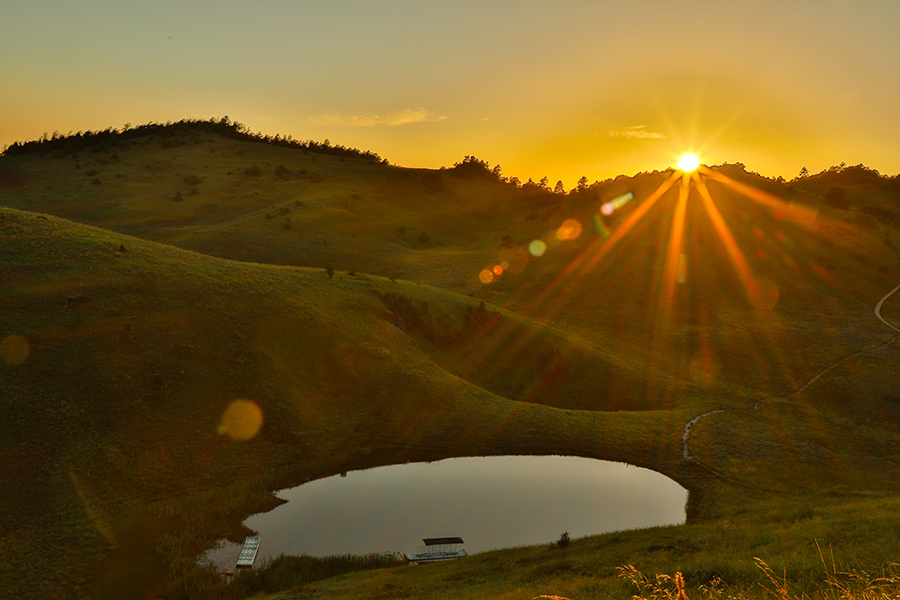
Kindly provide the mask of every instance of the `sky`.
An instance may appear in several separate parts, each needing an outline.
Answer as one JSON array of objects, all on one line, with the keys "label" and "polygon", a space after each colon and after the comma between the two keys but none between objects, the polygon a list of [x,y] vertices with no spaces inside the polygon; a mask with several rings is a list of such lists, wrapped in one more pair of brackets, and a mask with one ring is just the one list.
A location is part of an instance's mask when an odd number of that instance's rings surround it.
[{"label": "sky", "polygon": [[395,165],[429,168],[451,167],[469,154],[501,167],[507,177],[560,180],[570,189],[581,175],[592,181],[674,166],[679,155],[693,150],[706,165],[740,162],[753,172],[792,179],[804,166],[814,173],[840,163],[864,164],[890,176],[900,172],[900,6],[896,0],[631,0],[625,1],[431,0],[153,0],[4,0],[0,26],[0,147],[48,134],[227,115],[257,133],[286,135],[374,151]]}]

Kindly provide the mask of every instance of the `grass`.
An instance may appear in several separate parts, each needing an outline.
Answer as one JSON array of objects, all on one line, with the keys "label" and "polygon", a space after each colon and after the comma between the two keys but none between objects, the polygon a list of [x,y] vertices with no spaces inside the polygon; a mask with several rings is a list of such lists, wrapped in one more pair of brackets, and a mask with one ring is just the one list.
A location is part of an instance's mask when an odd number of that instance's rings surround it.
[{"label": "grass", "polygon": [[[44,535],[57,535],[55,542],[96,556],[96,571],[113,573],[121,535],[160,535],[138,515],[123,521],[117,515],[139,511],[175,520],[181,536],[166,546],[187,558],[228,531],[223,515],[240,513],[260,503],[260,491],[336,472],[343,464],[373,448],[397,445],[443,453],[571,453],[633,459],[637,464],[662,464],[656,450],[637,443],[638,431],[669,441],[670,452],[677,452],[677,438],[651,415],[634,414],[615,421],[608,413],[577,413],[501,399],[449,374],[428,358],[415,341],[388,322],[390,314],[378,298],[387,289],[416,294],[418,286],[367,277],[336,276],[331,281],[323,271],[231,263],[29,213],[3,210],[4,241],[28,252],[4,252],[10,287],[4,298],[4,335],[12,332],[29,340],[33,355],[21,365],[4,365],[7,454],[6,472],[22,473],[20,487],[3,498],[9,525],[31,537],[39,522],[44,533],[10,560],[21,574],[54,561],[40,556]],[[229,441],[216,433],[216,425],[230,399],[250,397],[262,407],[266,426],[252,442]],[[59,523],[15,520],[16,511],[30,511],[20,500],[23,494],[39,503],[54,499],[65,504]],[[176,498],[177,509],[158,511],[160,500]],[[76,533],[91,540],[87,547],[66,539]],[[144,548],[127,547],[140,555],[154,552],[149,538]],[[41,429],[39,444],[26,432]],[[214,311],[197,313],[197,305],[215,307]],[[596,430],[609,430],[605,439],[596,439]],[[82,264],[86,255],[92,256],[90,271]],[[70,583],[84,578],[63,575]]]},{"label": "grass", "polygon": [[[660,471],[690,489],[687,526],[574,539],[567,548],[537,547],[486,553],[448,564],[355,573],[303,585],[304,593],[344,597],[625,597],[634,592],[615,568],[632,564],[643,573],[683,573],[692,598],[716,575],[743,593],[767,580],[752,558],[758,556],[807,592],[836,574],[822,572],[815,542],[833,549],[841,569],[888,568],[895,553],[898,410],[891,333],[871,313],[876,301],[895,286],[897,231],[820,205],[834,181],[804,180],[791,187],[726,167],[729,176],[789,198],[815,220],[774,212],[715,182],[709,188],[749,270],[779,291],[774,308],[754,307],[718,233],[699,202],[688,203],[685,249],[688,277],[661,303],[675,191],[668,193],[615,248],[591,224],[600,202],[633,191],[626,215],[666,177],[657,173],[603,183],[580,195],[537,194],[489,180],[454,177],[450,172],[403,169],[360,158],[331,156],[204,133],[174,144],[170,138],[132,136],[110,152],[0,156],[0,287],[0,339],[27,349],[25,360],[1,360],[0,474],[19,483],[0,492],[0,588],[14,597],[139,597],[172,589],[189,595],[218,585],[193,559],[220,538],[241,539],[243,516],[272,506],[271,491],[338,472],[355,461],[390,449],[397,457],[567,453],[626,462]],[[247,441],[230,439],[219,425],[230,402],[253,401],[263,414],[260,432]],[[549,250],[485,286],[478,272],[499,262],[505,248],[541,238]],[[887,183],[847,185],[851,206],[888,206]],[[567,217],[586,225],[579,239],[562,242],[553,233]],[[685,423],[712,410],[691,430],[691,461],[682,458]],[[798,394],[800,386],[837,361],[837,365]],[[613,216],[604,226],[614,232],[626,217]],[[898,313],[894,299],[882,308],[889,320]],[[430,248],[415,241],[427,232]]]},{"label": "grass", "polygon": [[[770,597],[762,586],[771,584],[754,557],[765,557],[766,564],[796,596],[815,596],[828,588],[827,579],[836,572],[878,574],[881,565],[890,569],[892,554],[883,547],[897,542],[891,534],[877,544],[870,536],[878,536],[879,527],[894,527],[896,501],[884,502],[827,503],[814,509],[789,502],[752,517],[674,527],[657,528],[574,539],[566,549],[546,545],[485,553],[446,563],[355,574],[303,586],[303,593],[343,599],[362,598],[368,594],[398,597],[442,598],[532,598],[543,595],[571,598],[627,598],[638,591],[629,580],[621,577],[623,568],[650,575],[681,572],[690,597],[701,597],[700,588],[716,581],[738,597],[757,598]],[[858,528],[862,511],[873,521],[868,527]],[[822,541],[829,537],[842,541],[839,547]],[[830,557],[826,566],[822,562],[820,550]],[[274,594],[272,598],[286,598],[291,596]]]},{"label": "grass", "polygon": [[[690,597],[704,597],[698,590],[716,580],[735,597],[756,598],[771,597],[764,587],[772,584],[754,557],[763,557],[769,568],[796,597],[815,597],[829,589],[828,581],[838,573],[876,574],[892,566],[894,553],[886,549],[897,543],[894,533],[878,533],[896,526],[896,499],[860,500],[851,502],[825,501],[813,507],[795,500],[785,499],[763,505],[757,512],[720,521],[624,532],[573,539],[567,548],[544,545],[484,553],[451,562],[355,574],[303,586],[303,594],[349,599],[377,596],[433,598],[533,598],[542,595],[572,598],[627,598],[640,591],[621,572],[648,574],[651,584],[657,574],[681,572]],[[273,599],[291,596],[272,594]],[[822,554],[828,557],[827,564],[822,563]]]}]

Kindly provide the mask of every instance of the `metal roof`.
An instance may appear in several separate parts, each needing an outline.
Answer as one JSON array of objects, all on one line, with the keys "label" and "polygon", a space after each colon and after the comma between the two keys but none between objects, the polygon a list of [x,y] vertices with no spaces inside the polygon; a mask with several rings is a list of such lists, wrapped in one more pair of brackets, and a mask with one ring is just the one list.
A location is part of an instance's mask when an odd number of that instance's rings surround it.
[{"label": "metal roof", "polygon": [[426,538],[422,540],[426,546],[439,545],[460,544],[464,543],[463,539],[459,537],[444,537],[440,538]]}]

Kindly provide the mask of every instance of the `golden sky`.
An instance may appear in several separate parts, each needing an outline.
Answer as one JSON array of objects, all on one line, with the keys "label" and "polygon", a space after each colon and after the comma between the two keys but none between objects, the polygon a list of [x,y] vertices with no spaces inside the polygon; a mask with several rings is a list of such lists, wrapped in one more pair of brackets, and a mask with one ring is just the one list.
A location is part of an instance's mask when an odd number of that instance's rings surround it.
[{"label": "golden sky", "polygon": [[582,174],[592,180],[669,167],[683,151],[696,150],[704,163],[739,162],[765,175],[793,178],[804,165],[814,172],[842,162],[865,165],[890,175],[900,172],[900,6],[895,0],[704,0],[552,1],[300,0],[131,1],[7,0],[0,19],[0,146],[52,133],[227,115],[256,131],[341,144],[375,152],[395,164],[412,167],[448,167],[470,154],[502,167],[508,177],[562,179],[568,189]]}]

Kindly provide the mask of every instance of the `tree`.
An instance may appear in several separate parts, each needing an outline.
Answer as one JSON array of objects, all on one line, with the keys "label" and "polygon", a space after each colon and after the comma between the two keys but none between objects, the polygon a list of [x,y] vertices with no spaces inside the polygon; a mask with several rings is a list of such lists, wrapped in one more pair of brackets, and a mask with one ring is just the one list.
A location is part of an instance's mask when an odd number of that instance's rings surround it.
[{"label": "tree", "polygon": [[562,181],[558,180],[555,186],[553,191],[555,194],[564,195],[566,192]]},{"label": "tree", "polygon": [[799,173],[798,178],[801,179],[808,177],[809,177],[809,172],[806,166],[802,167]]},{"label": "tree", "polygon": [[576,186],[577,185],[576,189],[579,191],[583,191],[587,189],[588,185],[588,179],[586,176],[582,176],[577,182]]},{"label": "tree", "polygon": [[489,165],[486,161],[479,159],[473,155],[466,155],[462,162],[455,163],[451,173],[456,176],[463,178],[489,178],[493,177],[498,178],[500,173],[499,165],[492,171]]},{"label": "tree", "polygon": [[544,176],[539,182],[538,184],[541,188],[549,191],[550,189],[549,184],[549,180],[547,176]]},{"label": "tree", "polygon": [[330,280],[333,276],[334,272],[335,271],[334,266],[332,263],[326,263],[325,268],[326,272]]}]

